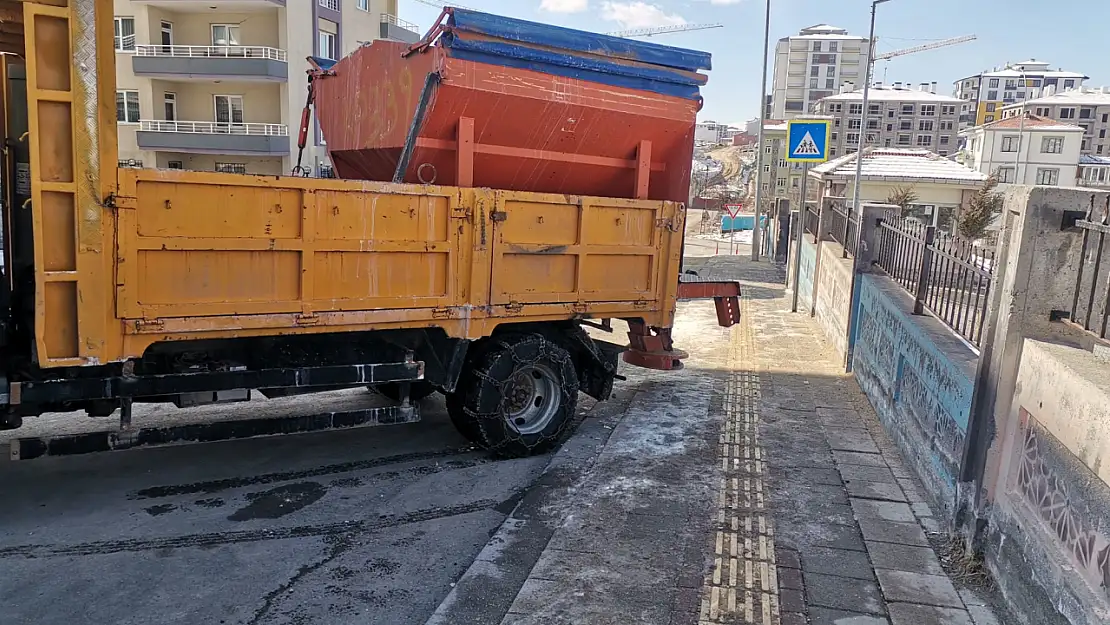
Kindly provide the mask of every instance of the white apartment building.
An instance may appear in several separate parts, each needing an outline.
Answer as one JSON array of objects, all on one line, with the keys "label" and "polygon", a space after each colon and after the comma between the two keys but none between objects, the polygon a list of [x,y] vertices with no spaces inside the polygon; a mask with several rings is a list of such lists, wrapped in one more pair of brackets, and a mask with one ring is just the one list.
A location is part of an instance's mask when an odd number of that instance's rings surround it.
[{"label": "white apartment building", "polygon": [[776,45],[771,99],[772,103],[769,117],[775,119],[790,119],[812,112],[814,103],[838,92],[844,83],[863,84],[869,43],[866,37],[849,35],[845,29],[821,23],[801,30],[798,35],[780,39]]},{"label": "white apartment building", "polygon": [[1062,123],[1053,119],[1027,114],[1024,120],[1016,116],[969,129],[962,133],[966,140],[965,165],[987,175],[997,175],[1000,182],[1032,185],[1073,186],[1077,183],[1084,129],[1077,125]]},{"label": "white apartment building", "polygon": [[957,128],[960,99],[935,93],[936,83],[922,83],[915,89],[897,82],[889,86],[878,84],[869,91],[868,113],[865,121],[862,112],[863,90],[851,91],[823,98],[816,106],[818,112],[833,119],[830,140],[830,159],[859,150],[861,138],[865,147],[926,149],[944,156],[956,152],[958,133]]},{"label": "white apartment building", "polygon": [[[409,42],[419,39],[418,28],[397,18],[397,0],[115,0],[115,46],[117,53],[117,107],[120,163],[124,166],[169,168],[259,174],[289,174],[296,162],[298,130],[307,92],[306,56],[341,58],[362,44],[382,37]],[[329,175],[330,167],[322,140],[315,126],[310,132],[303,163],[310,175]]]},{"label": "white apartment building", "polygon": [[695,143],[710,144],[715,145],[731,143],[732,138],[741,131],[739,128],[710,120],[697,123],[695,127]]},{"label": "white apartment building", "polygon": [[1050,68],[1050,63],[1032,60],[1012,64],[964,78],[955,83],[954,96],[961,100],[960,129],[986,124],[1002,118],[1001,111],[1006,106],[1042,96],[1049,90],[1061,91],[1081,87],[1088,77],[1081,73]]},{"label": "white apartment building", "polygon": [[1110,87],[1096,88],[1079,87],[1075,89],[1058,92],[1050,88],[1044,96],[1005,107],[1002,112],[1002,118],[1014,117],[1024,112],[1070,124],[1080,126],[1084,131],[1080,148],[1082,154],[1099,155],[1110,155],[1110,138],[1106,137],[1110,129]]}]

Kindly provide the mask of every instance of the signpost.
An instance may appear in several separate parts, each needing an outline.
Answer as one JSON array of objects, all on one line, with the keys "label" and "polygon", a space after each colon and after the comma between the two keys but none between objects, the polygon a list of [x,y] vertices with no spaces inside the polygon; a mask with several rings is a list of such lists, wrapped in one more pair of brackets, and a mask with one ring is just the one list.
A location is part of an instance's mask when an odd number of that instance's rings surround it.
[{"label": "signpost", "polygon": [[794,260],[794,268],[792,280],[793,289],[792,312],[797,312],[800,289],[799,281],[800,275],[800,256],[804,231],[807,191],[807,184],[809,165],[813,163],[822,163],[828,160],[830,125],[830,120],[795,119],[787,122],[787,140],[786,161],[803,163],[802,178],[800,192],[800,202],[796,234]]}]

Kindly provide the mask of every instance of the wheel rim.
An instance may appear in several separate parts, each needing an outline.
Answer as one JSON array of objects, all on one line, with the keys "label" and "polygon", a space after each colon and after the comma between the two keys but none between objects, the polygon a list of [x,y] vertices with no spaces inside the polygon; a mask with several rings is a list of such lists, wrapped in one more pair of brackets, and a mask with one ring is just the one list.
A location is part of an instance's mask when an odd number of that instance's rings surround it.
[{"label": "wheel rim", "polygon": [[520,368],[507,383],[504,394],[505,402],[505,421],[521,435],[537,434],[545,430],[559,410],[561,398],[561,386],[554,372],[542,365],[533,365]]}]

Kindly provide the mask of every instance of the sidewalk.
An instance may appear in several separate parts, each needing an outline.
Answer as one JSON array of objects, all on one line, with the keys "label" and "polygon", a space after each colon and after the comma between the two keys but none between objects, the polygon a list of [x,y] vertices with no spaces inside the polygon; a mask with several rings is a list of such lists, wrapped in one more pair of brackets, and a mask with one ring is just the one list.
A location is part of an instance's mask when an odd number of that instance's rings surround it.
[{"label": "sidewalk", "polygon": [[[508,607],[501,625],[576,624],[726,625],[735,623],[841,625],[992,625],[1003,622],[985,602],[986,594],[956,585],[946,574],[926,534],[938,525],[855,381],[845,373],[808,314],[790,314],[779,267],[716,255],[687,263],[706,277],[743,279],[742,324],[727,330],[715,327],[711,303],[683,303],[675,333],[677,343],[692,353],[685,372],[666,374],[633,370],[625,387],[636,389],[624,411],[584,425],[608,429],[595,458],[574,481],[549,494],[542,505],[521,506],[506,525],[518,529],[490,542],[494,549],[458,583],[460,588],[498,587],[488,581],[506,577],[506,553],[526,525],[545,528],[547,544]],[[560,466],[566,453],[579,458],[573,448],[559,453],[552,466]],[[467,622],[451,618],[441,610],[441,622]],[[467,597],[455,596],[444,603],[465,602]]]}]

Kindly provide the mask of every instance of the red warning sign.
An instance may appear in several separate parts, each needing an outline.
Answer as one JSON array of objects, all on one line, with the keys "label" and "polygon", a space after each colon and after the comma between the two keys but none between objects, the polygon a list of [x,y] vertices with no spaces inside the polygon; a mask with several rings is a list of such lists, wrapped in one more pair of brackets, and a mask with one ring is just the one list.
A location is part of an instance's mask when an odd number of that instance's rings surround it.
[{"label": "red warning sign", "polygon": [[729,214],[731,218],[735,219],[735,217],[739,214],[743,207],[742,205],[738,204],[725,204],[723,207]]}]

